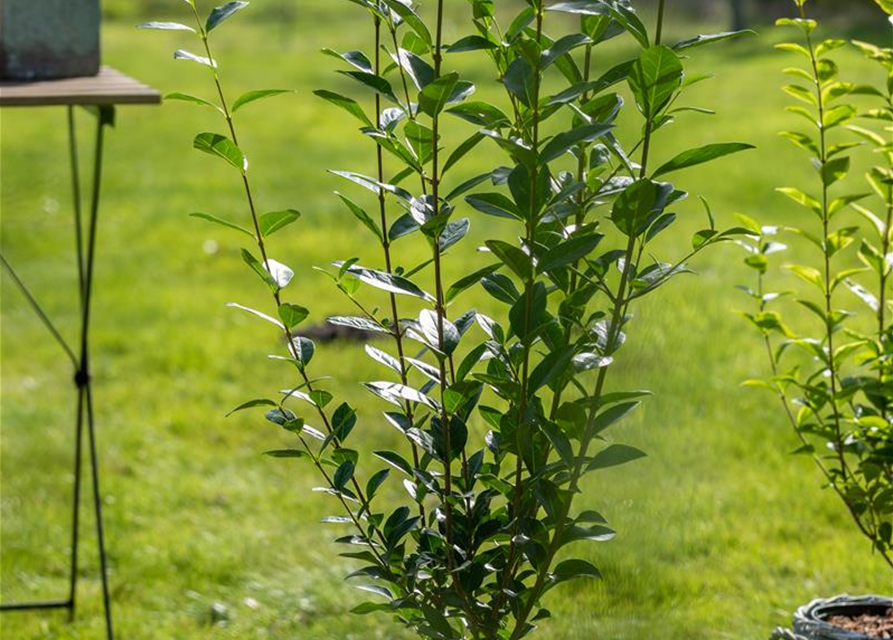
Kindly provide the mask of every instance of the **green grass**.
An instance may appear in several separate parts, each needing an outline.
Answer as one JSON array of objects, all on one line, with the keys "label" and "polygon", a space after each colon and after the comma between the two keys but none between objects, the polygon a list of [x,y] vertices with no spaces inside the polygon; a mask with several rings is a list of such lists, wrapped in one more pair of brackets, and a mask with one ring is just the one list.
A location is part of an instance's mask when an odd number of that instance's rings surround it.
[{"label": "green grass", "polygon": [[[244,217],[241,194],[230,170],[190,149],[191,134],[218,127],[207,110],[173,103],[162,108],[122,108],[108,144],[95,306],[95,381],[115,614],[120,637],[135,640],[273,639],[332,640],[404,637],[383,617],[354,617],[345,612],[363,597],[341,579],[350,569],[317,521],[335,507],[310,488],[318,483],[309,469],[259,455],[287,441],[257,415],[222,416],[240,401],[286,386],[285,370],[264,359],[278,345],[261,324],[222,305],[231,300],[263,307],[268,302],[238,257],[238,238],[185,216],[190,210]],[[547,600],[555,616],[538,637],[554,640],[703,640],[763,638],[797,606],[817,595],[891,590],[890,573],[869,551],[807,460],[788,456],[795,442],[770,398],[738,387],[741,380],[765,372],[759,342],[733,311],[748,303],[732,286],[747,279],[737,248],[728,245],[697,261],[698,276],[681,278],[640,308],[612,385],[654,389],[647,407],[609,436],[650,452],[645,461],[590,477],[578,505],[605,513],[619,533],[615,542],[578,549],[604,570],[604,581],[561,586]],[[230,95],[255,87],[296,87],[298,94],[245,109],[241,126],[262,208],[298,207],[305,219],[275,240],[271,254],[299,270],[290,296],[312,307],[314,321],[348,308],[312,266],[356,255],[377,262],[364,236],[330,192],[348,188],[321,167],[368,171],[371,152],[310,89],[339,86],[331,60],[317,54],[321,46],[356,47],[364,28],[321,1],[306,4],[293,34],[257,24],[221,29],[218,47]],[[70,373],[6,276],[2,281],[2,521],[2,601],[64,596],[67,577],[73,404]],[[723,224],[738,210],[776,221],[799,217],[772,188],[811,179],[808,162],[773,133],[793,124],[778,86],[788,60],[772,51],[767,38],[697,52],[690,72],[716,70],[717,79],[694,90],[688,102],[720,111],[659,135],[656,162],[694,144],[718,140],[752,141],[760,150],[679,177],[680,186],[709,198]],[[68,336],[74,336],[76,319],[64,112],[49,109],[2,112],[2,247]],[[110,24],[104,32],[105,61],[162,89],[209,93],[203,69],[170,60],[170,51],[184,43],[177,35],[137,33],[128,25]],[[380,406],[355,384],[379,374],[357,345],[321,347],[314,370],[334,376],[330,388],[356,405],[364,418],[355,436],[366,445],[397,444],[395,433],[377,417]],[[101,638],[102,623],[95,554],[88,550],[81,568],[80,610],[73,625],[61,614],[7,614],[0,622],[0,638]],[[472,213],[473,232],[449,261],[449,277],[482,260],[473,248],[503,228]],[[695,201],[680,208],[681,224],[663,244],[683,246],[704,219]],[[870,68],[849,51],[840,55],[849,77],[867,81]],[[496,95],[488,70],[464,67],[486,96]],[[467,172],[492,165],[496,151],[476,154]],[[493,309],[485,295],[473,291],[463,305]],[[398,245],[401,260],[412,265],[422,256]],[[226,607],[226,621],[213,621],[214,603]],[[600,68],[630,51],[615,47]],[[84,549],[93,549],[88,517]]]}]

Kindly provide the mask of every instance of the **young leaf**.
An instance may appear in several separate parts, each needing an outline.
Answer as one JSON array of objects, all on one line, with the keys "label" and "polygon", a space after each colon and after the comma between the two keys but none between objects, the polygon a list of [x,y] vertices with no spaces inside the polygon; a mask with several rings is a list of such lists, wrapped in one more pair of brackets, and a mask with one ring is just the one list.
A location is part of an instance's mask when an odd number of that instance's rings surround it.
[{"label": "young leaf", "polygon": [[195,33],[195,29],[183,24],[175,22],[147,22],[139,25],[137,28],[142,29],[165,30],[180,30]]},{"label": "young leaf", "polygon": [[232,113],[236,112],[245,105],[255,101],[287,93],[293,93],[293,90],[279,89],[268,89],[266,90],[256,90],[245,93],[236,99],[231,108]]},{"label": "young leaf", "polygon": [[619,444],[613,444],[604,449],[594,456],[590,462],[588,468],[590,470],[602,469],[614,466],[618,466],[645,457],[645,453],[633,447]]},{"label": "young leaf", "polygon": [[375,126],[365,113],[360,105],[354,100],[333,92],[325,90],[315,90],[314,94],[341,108],[356,118],[362,123],[371,128]]},{"label": "young leaf", "polygon": [[705,163],[720,157],[755,148],[752,144],[740,143],[715,143],[683,152],[664,164],[654,172],[652,178],[656,178],[665,174]]},{"label": "young leaf", "polygon": [[279,315],[287,329],[292,330],[308,317],[309,311],[305,308],[296,304],[284,303],[279,306]]},{"label": "young leaf", "polygon": [[191,102],[205,106],[209,106],[222,114],[223,110],[217,105],[210,101],[203,98],[188,94],[176,92],[164,96],[164,100],[174,100]]},{"label": "young leaf", "polygon": [[454,72],[442,76],[433,82],[424,87],[419,95],[419,109],[433,118],[438,116],[447,103],[459,79],[458,73]]},{"label": "young leaf", "polygon": [[177,50],[174,54],[174,59],[192,61],[212,68],[216,68],[217,64],[209,58],[197,55],[185,50]]},{"label": "young leaf", "polygon": [[214,156],[220,157],[234,167],[243,172],[247,171],[248,165],[247,159],[237,145],[236,145],[228,138],[220,134],[207,132],[196,135],[193,144],[194,148]]},{"label": "young leaf", "polygon": [[555,584],[578,578],[584,577],[600,579],[602,576],[599,570],[593,565],[587,561],[579,559],[569,559],[558,564],[553,571],[553,578]]},{"label": "young leaf", "polygon": [[256,237],[247,229],[239,225],[214,216],[213,215],[199,212],[189,213],[189,216],[201,219],[226,227],[239,231],[247,235],[253,239]]},{"label": "young leaf", "polygon": [[248,6],[249,3],[244,1],[232,1],[213,9],[208,16],[205,27],[206,32],[210,32],[220,24],[238,11]]},{"label": "young leaf", "polygon": [[645,117],[653,117],[664,107],[669,99],[681,85],[683,76],[683,67],[678,55],[671,48],[661,45],[657,45],[643,50],[639,57],[633,65],[628,80],[632,92],[636,100],[638,108]]},{"label": "young leaf", "polygon": [[264,237],[269,236],[299,219],[301,215],[299,211],[291,209],[281,211],[271,212],[263,215],[259,218],[258,222],[261,233]]}]

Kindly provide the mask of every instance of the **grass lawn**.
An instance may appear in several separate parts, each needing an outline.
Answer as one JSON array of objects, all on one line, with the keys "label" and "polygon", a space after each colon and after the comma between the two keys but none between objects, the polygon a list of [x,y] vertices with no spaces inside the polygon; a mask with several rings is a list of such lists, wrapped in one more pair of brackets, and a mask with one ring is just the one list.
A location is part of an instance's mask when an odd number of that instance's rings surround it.
[{"label": "grass lawn", "polygon": [[[245,216],[241,193],[230,169],[190,149],[193,133],[220,128],[208,110],[172,102],[162,108],[123,108],[108,142],[95,306],[95,382],[115,616],[120,637],[130,640],[282,639],[333,640],[404,637],[384,616],[354,617],[345,612],[364,597],[341,579],[351,569],[318,521],[334,508],[329,499],[309,490],[318,483],[310,468],[260,455],[287,442],[278,430],[249,412],[225,419],[229,408],[287,385],[285,369],[264,357],[278,346],[262,323],[223,306],[230,301],[266,308],[262,290],[239,258],[239,238],[184,215],[199,210],[227,217]],[[734,312],[748,302],[733,286],[749,278],[731,244],[697,261],[697,277],[681,277],[641,306],[611,383],[618,388],[650,387],[656,397],[608,436],[650,452],[644,461],[590,476],[577,506],[603,512],[620,534],[614,541],[579,549],[604,572],[605,580],[555,588],[547,602],[555,617],[538,637],[554,640],[735,640],[764,638],[803,601],[840,592],[891,592],[891,575],[857,535],[807,459],[790,457],[795,441],[768,395],[739,388],[742,380],[765,372],[758,339]],[[299,271],[290,298],[311,307],[316,321],[349,307],[311,266],[355,256],[377,265],[365,236],[330,192],[350,189],[320,167],[371,171],[372,147],[360,154],[335,109],[310,94],[313,87],[337,88],[333,61],[318,54],[320,47],[355,48],[366,34],[348,3],[308,2],[293,34],[274,26],[234,21],[220,30],[218,49],[230,95],[254,88],[295,87],[298,94],[244,109],[241,126],[263,210],[298,207],[305,217],[274,240],[271,255]],[[2,468],[1,601],[63,597],[67,586],[73,399],[71,373],[5,274],[2,280]],[[716,71],[718,78],[693,90],[687,103],[717,109],[718,116],[688,116],[688,128],[670,128],[657,139],[658,163],[687,147],[712,141],[739,140],[758,144],[759,150],[678,176],[678,186],[709,198],[721,222],[729,226],[736,210],[779,222],[801,215],[772,190],[784,182],[797,184],[812,177],[807,160],[774,133],[796,122],[784,109],[780,68],[792,62],[771,49],[774,34],[697,52],[690,72]],[[2,117],[2,248],[69,337],[77,330],[64,110],[4,110]],[[108,24],[104,30],[105,61],[163,90],[210,94],[205,69],[169,59],[174,48],[192,44],[178,35],[137,32],[128,24]],[[102,638],[101,602],[90,518],[86,518],[79,615],[71,625],[62,613],[5,615],[0,622],[2,640]],[[364,415],[354,439],[398,446],[396,432],[377,417],[381,405],[354,382],[381,374],[356,344],[319,348],[314,367],[332,376],[331,387]],[[470,212],[472,232],[448,260],[449,280],[469,264],[485,264],[473,248],[499,231],[493,221]],[[664,245],[683,245],[704,219],[694,197],[679,210],[681,220]],[[838,56],[849,79],[866,80],[871,69],[849,50]],[[488,69],[465,68],[483,96],[496,95]],[[467,308],[494,309],[487,295],[475,289],[460,301]],[[478,152],[467,173],[492,165],[492,157]],[[631,52],[618,43],[600,69]],[[397,244],[402,262],[413,265],[421,258]],[[82,153],[92,148],[84,125]]]}]

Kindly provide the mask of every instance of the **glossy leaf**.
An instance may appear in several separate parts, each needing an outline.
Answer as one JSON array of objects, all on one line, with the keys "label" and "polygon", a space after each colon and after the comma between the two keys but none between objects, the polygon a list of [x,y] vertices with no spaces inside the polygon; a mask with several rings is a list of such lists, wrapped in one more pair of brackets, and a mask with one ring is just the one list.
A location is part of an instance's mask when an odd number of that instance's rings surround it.
[{"label": "glossy leaf", "polygon": [[658,168],[651,177],[655,178],[676,171],[709,162],[715,159],[742,151],[756,148],[752,145],[744,143],[715,143],[683,152]]},{"label": "glossy leaf", "polygon": [[294,93],[294,90],[280,89],[269,89],[265,90],[258,90],[250,91],[241,95],[233,102],[231,110],[234,113],[244,106],[253,102],[264,99],[288,93]]},{"label": "glossy leaf", "polygon": [[193,144],[194,148],[214,156],[221,158],[237,169],[243,172],[247,171],[248,165],[247,159],[239,148],[227,137],[219,134],[211,133],[201,133],[195,137]]},{"label": "glossy leaf", "polygon": [[211,31],[237,12],[247,7],[249,3],[244,1],[233,1],[217,7],[211,11],[206,22],[205,29],[207,33]]}]

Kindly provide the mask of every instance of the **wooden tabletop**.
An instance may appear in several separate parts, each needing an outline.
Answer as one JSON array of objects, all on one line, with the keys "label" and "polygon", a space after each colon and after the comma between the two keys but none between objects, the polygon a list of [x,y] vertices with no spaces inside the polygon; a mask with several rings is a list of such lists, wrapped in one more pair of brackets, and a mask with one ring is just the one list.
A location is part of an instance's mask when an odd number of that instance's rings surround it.
[{"label": "wooden tabletop", "polygon": [[157,91],[125,75],[110,67],[103,66],[97,76],[25,82],[15,81],[0,81],[0,106],[98,105],[141,104],[159,104],[162,98]]}]

